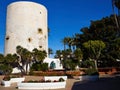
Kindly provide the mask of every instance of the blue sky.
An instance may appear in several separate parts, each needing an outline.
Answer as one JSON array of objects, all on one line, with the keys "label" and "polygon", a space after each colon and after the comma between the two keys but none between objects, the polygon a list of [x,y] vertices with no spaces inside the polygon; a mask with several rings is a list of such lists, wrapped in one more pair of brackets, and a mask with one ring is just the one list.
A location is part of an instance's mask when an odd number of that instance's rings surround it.
[{"label": "blue sky", "polygon": [[112,12],[111,0],[0,0],[0,53],[4,53],[4,43],[5,31],[6,17],[6,13],[7,5],[15,1],[31,1],[39,3],[43,5],[47,8],[48,12],[48,27],[50,28],[49,43],[49,47],[53,49],[53,50],[55,54],[55,50],[63,49],[63,45],[61,42],[64,37],[68,36],[72,36],[76,33],[80,33],[80,29],[82,28],[90,25],[90,21],[93,20],[98,20],[104,17],[109,16],[113,13]]}]

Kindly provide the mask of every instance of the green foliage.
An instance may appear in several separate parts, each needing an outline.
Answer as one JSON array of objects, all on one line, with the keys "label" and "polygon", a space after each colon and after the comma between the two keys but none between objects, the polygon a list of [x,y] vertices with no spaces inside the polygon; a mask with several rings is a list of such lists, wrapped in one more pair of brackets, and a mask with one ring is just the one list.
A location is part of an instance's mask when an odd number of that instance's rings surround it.
[{"label": "green foliage", "polygon": [[48,52],[50,58],[50,54],[53,54],[53,50],[50,48],[49,47]]},{"label": "green foliage", "polygon": [[94,68],[89,68],[85,70],[85,74],[88,75],[99,75],[98,71]]},{"label": "green foliage", "polygon": [[[100,19],[102,20],[91,21],[91,23],[90,27],[86,27],[81,29],[82,33],[83,34],[77,34],[77,38],[79,41],[77,45],[78,47],[82,47],[83,48],[83,43],[89,42],[85,47],[88,49],[86,51],[86,49],[82,49],[84,54],[83,57],[83,59],[93,58],[97,58],[100,60],[98,61],[104,62],[100,64],[101,66],[105,65],[105,66],[115,66],[114,60],[115,62],[116,58],[119,58],[119,49],[118,49],[120,45],[118,44],[117,43],[120,41],[118,40],[118,42],[116,40],[119,39],[120,38],[119,34],[118,29],[116,26],[116,24],[115,19],[113,15],[109,16],[111,17],[107,17]],[[96,47],[93,43],[94,47],[94,48],[90,47],[90,41],[96,41],[94,40],[99,40],[104,42],[105,46],[105,48],[101,51],[101,55],[98,51],[98,53],[95,53],[97,49],[93,49],[95,48],[95,47],[99,49],[99,47]],[[106,65],[104,64],[106,63]],[[95,56],[97,57],[94,57]]]},{"label": "green foliage", "polygon": [[10,76],[8,75],[7,75],[2,79],[5,81],[9,81],[10,80]]},{"label": "green foliage", "polygon": [[40,61],[42,63],[45,58],[47,55],[46,51],[41,51],[35,48],[36,49],[33,49],[32,53],[34,58],[36,61]]},{"label": "green foliage", "polygon": [[59,82],[61,82],[66,81],[62,78],[59,78]]},{"label": "green foliage", "polygon": [[35,63],[31,66],[31,70],[34,71],[47,71],[48,69],[48,63],[41,63],[43,64],[39,63]]},{"label": "green foliage", "polygon": [[[120,38],[120,30],[117,25],[116,27],[116,23],[115,16],[113,15],[112,15],[108,17],[103,17],[101,20],[91,21],[91,23],[89,27],[84,27],[81,29],[81,33],[77,33],[73,36],[75,37],[66,37],[63,39],[63,43],[65,48],[64,50],[66,50],[66,47],[70,47],[69,49],[73,50],[70,48],[73,47],[74,47],[72,54],[77,52],[79,52],[74,49],[78,49],[81,48],[81,50],[83,53],[83,55],[81,53],[81,57],[83,56],[83,60],[89,59],[89,58],[97,60],[98,60],[102,63],[99,63],[100,66],[116,66],[116,59],[120,59]],[[66,57],[64,57],[68,55],[67,53],[63,54],[63,52],[60,52],[59,56],[62,53],[64,59],[66,59]],[[115,4],[118,9],[119,7],[119,0],[114,0],[118,2],[113,4]],[[77,53],[76,55],[74,54],[75,57],[70,59],[74,60],[74,58],[80,58]],[[118,16],[116,16],[116,18],[119,19],[120,17]]]},{"label": "green foliage", "polygon": [[[31,52],[27,50],[27,49],[20,46],[17,46],[16,49],[16,51],[19,56],[18,62],[19,65],[17,65],[21,67],[21,71],[26,74],[28,73],[27,69],[28,71],[28,65],[29,67],[32,61],[36,63],[39,62],[41,65],[43,62],[43,61],[47,55],[46,51],[41,51],[35,48],[35,50],[34,48],[32,52]],[[41,70],[41,68],[44,68],[43,70],[47,70],[45,68],[47,68],[46,65],[47,67],[46,63],[45,66],[39,66],[39,64],[35,65],[37,66],[33,65],[32,69],[33,67],[36,71],[38,69],[35,67],[39,67],[37,68]],[[20,63],[22,63],[22,65],[19,64]],[[23,67],[26,66],[26,68]]]},{"label": "green foliage", "polygon": [[0,64],[0,71],[1,71],[5,74],[11,74],[12,70],[12,67],[6,64]]},{"label": "green foliage", "polygon": [[64,61],[63,59],[63,64],[65,69],[68,70],[75,70],[76,64],[72,59],[65,59]]},{"label": "green foliage", "polygon": [[0,54],[0,63],[4,62],[4,55],[2,54]]},{"label": "green foliage", "polygon": [[82,62],[82,67],[89,68],[95,68],[95,66],[94,61],[86,60]]},{"label": "green foliage", "polygon": [[42,71],[47,71],[48,69],[48,63],[43,63],[41,67],[42,67]]},{"label": "green foliage", "polygon": [[78,60],[82,60],[83,58],[83,53],[81,49],[79,48],[77,48],[74,52],[75,57],[73,58],[76,58]]},{"label": "green foliage", "polygon": [[105,47],[106,46],[104,42],[100,40],[90,40],[87,42],[83,43],[83,47],[87,49],[88,53],[90,54],[90,58],[97,59],[100,57],[101,52]]}]

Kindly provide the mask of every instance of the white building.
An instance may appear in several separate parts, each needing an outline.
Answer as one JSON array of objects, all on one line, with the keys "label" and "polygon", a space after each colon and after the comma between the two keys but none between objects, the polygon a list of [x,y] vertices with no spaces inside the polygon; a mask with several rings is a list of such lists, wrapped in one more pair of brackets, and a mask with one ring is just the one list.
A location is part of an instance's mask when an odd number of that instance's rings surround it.
[{"label": "white building", "polygon": [[19,45],[31,51],[35,48],[37,48],[39,50],[46,50],[47,54],[48,52],[48,34],[47,17],[47,9],[42,5],[37,3],[25,1],[20,1],[18,2],[14,2],[9,5],[8,5],[7,9],[7,13],[6,30],[5,46],[5,50],[4,54],[6,55],[10,53],[12,53],[10,54],[16,53],[16,47]]}]

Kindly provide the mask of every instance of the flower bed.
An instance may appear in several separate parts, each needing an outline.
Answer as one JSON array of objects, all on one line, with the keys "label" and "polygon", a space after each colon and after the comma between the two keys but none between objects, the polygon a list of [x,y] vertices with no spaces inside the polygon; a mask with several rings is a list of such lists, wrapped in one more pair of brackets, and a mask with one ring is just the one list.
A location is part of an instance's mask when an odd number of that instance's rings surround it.
[{"label": "flower bed", "polygon": [[[35,80],[25,81],[24,82],[20,83],[17,84],[19,90],[20,89],[56,89],[65,88],[66,84],[67,76],[60,76],[62,77],[56,76],[57,77],[53,76],[48,76],[50,77],[46,77],[44,81],[44,79],[42,80],[37,81],[39,80],[35,81],[37,80],[33,81]],[[65,81],[64,79],[65,77]]]},{"label": "flower bed", "polygon": [[5,87],[11,87],[9,86],[13,83],[18,83],[24,81],[26,79],[23,77],[19,78],[10,78],[10,80],[3,79],[1,82],[1,84]]},{"label": "flower bed", "polygon": [[1,83],[1,85],[4,85],[4,87],[10,87],[11,83],[10,81],[6,81],[2,80]]},{"label": "flower bed", "polygon": [[66,81],[67,80],[67,76],[46,76],[44,77],[45,81],[48,80],[54,81],[54,80],[58,81],[61,77],[62,78]]},{"label": "flower bed", "polygon": [[34,82],[29,83],[31,82],[26,83],[28,82],[23,83],[25,82],[21,83],[18,83],[18,89],[56,89],[65,88],[66,84],[66,81],[62,82],[40,82],[42,83]]}]

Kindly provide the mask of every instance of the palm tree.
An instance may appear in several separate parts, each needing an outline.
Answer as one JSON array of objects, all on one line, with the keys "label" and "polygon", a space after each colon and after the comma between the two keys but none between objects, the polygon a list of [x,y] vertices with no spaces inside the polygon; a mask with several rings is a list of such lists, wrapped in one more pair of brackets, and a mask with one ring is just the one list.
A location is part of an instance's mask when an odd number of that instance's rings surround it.
[{"label": "palm tree", "polygon": [[33,56],[33,59],[34,57],[35,61],[37,61],[41,63],[42,63],[45,58],[46,56],[47,58],[47,54],[45,50],[43,51],[41,51],[35,48],[35,50],[34,48],[32,52]]},{"label": "palm tree", "polygon": [[70,37],[65,37],[62,41],[62,42],[64,45],[64,50],[66,50],[66,46],[70,47],[68,48],[71,49],[72,43],[72,38]]},{"label": "palm tree", "polygon": [[2,54],[0,54],[0,63],[3,63],[4,59],[4,55]]},{"label": "palm tree", "polygon": [[62,41],[62,42],[64,46],[64,50],[66,50],[66,46],[68,42],[66,36]]},{"label": "palm tree", "polygon": [[[29,67],[32,60],[32,53],[25,48],[21,47],[22,46],[17,46],[16,49],[17,54],[19,57],[19,61],[18,59],[19,66],[21,70],[21,72],[27,74],[28,72],[28,65]],[[21,66],[21,64],[22,64],[22,65]],[[25,67],[27,68],[24,68]]]},{"label": "palm tree", "polygon": [[120,8],[120,0],[112,0],[115,5],[119,10]]},{"label": "palm tree", "polygon": [[30,64],[32,60],[32,53],[26,49],[24,47],[22,54],[22,58],[24,61],[26,68],[25,72],[26,70],[26,74],[28,74],[28,65],[30,68]]},{"label": "palm tree", "polygon": [[52,53],[53,55],[53,51],[50,47],[48,50],[49,58]]}]

